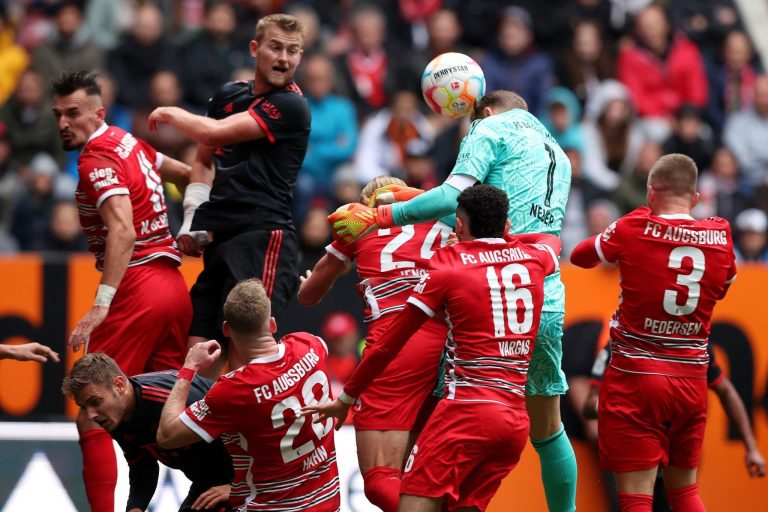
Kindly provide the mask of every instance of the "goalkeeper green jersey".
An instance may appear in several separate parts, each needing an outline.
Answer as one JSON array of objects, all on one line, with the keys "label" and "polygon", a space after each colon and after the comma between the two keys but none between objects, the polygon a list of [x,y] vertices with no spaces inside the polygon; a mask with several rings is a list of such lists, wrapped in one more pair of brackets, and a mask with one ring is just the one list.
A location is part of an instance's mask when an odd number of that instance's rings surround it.
[{"label": "goalkeeper green jersey", "polygon": [[[518,108],[474,122],[461,144],[459,155],[451,175],[466,175],[486,184],[495,186],[505,191],[509,199],[508,219],[511,223],[511,233],[521,233],[540,232],[560,236],[571,182],[571,165],[566,155],[545,127],[529,112]],[[558,273],[546,277],[545,286],[545,299],[543,311],[564,312],[564,288]]]}]

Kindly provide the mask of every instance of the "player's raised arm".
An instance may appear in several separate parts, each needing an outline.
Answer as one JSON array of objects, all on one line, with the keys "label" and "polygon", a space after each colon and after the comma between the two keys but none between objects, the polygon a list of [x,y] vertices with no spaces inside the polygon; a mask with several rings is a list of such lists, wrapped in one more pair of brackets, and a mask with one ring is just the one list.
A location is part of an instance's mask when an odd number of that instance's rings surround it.
[{"label": "player's raised arm", "polygon": [[169,124],[196,142],[213,147],[236,144],[247,141],[266,137],[266,133],[262,128],[260,124],[256,122],[249,111],[237,113],[223,119],[213,119],[205,116],[194,114],[178,107],[158,107],[149,116],[150,130],[156,130],[159,123]]},{"label": "player's raised arm", "polygon": [[157,167],[163,180],[174,184],[182,188],[186,187],[190,183],[191,168],[189,165],[168,156],[158,153],[158,162]]},{"label": "player's raised arm", "polygon": [[312,271],[307,271],[306,276],[300,276],[300,285],[298,293],[298,299],[301,304],[305,306],[310,306],[318,304],[323,297],[331,288],[336,279],[348,271],[349,268],[345,262],[337,257],[330,254],[325,254],[317,263]]}]

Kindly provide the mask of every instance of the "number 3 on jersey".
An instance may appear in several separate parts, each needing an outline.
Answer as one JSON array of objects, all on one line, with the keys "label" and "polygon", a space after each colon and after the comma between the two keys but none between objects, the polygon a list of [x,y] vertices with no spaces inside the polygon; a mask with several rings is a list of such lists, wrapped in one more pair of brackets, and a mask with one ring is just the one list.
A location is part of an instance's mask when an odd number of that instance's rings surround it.
[{"label": "number 3 on jersey", "polygon": [[704,274],[705,266],[705,257],[703,252],[698,248],[686,246],[681,246],[672,250],[669,257],[668,267],[674,269],[681,269],[683,265],[683,261],[688,257],[692,262],[692,267],[690,273],[677,275],[676,284],[687,287],[687,301],[682,305],[678,305],[678,291],[667,289],[664,292],[663,307],[666,313],[676,316],[688,315],[694,312],[698,304],[700,293],[700,287],[699,283]]},{"label": "number 3 on jersey", "polygon": [[[323,371],[316,371],[305,381],[301,391],[301,397],[290,395],[274,406],[272,413],[273,428],[279,428],[286,425],[285,411],[291,409],[295,417],[279,444],[284,463],[289,463],[315,450],[316,446],[310,435],[308,440],[294,448],[295,439],[300,435],[307,417],[301,416],[302,402],[307,406],[330,401],[330,384],[326,375]],[[310,418],[311,429],[318,440],[322,439],[332,431],[334,419],[330,418],[324,423],[316,423],[312,421],[315,415]],[[321,397],[317,400],[314,390],[319,385],[321,389]],[[309,437],[305,435],[302,439]]]}]

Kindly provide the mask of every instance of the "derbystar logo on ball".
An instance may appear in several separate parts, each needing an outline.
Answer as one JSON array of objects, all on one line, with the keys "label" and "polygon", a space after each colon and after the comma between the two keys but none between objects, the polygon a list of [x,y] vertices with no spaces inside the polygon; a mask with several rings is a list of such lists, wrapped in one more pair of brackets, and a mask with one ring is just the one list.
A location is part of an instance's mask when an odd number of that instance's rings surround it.
[{"label": "derbystar logo on ball", "polygon": [[421,83],[423,96],[426,102],[433,111],[446,117],[457,118],[467,115],[471,112],[476,100],[483,96],[485,92],[485,80],[483,72],[479,65],[471,58],[464,54],[452,52],[439,55],[428,64],[423,73]]}]

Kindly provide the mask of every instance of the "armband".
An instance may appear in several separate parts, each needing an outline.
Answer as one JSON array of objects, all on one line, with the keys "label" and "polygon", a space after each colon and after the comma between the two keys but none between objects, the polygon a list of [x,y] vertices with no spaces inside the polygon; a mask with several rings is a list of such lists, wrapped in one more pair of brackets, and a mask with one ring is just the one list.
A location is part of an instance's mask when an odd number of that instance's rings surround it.
[{"label": "armband", "polygon": [[109,307],[117,291],[115,287],[109,285],[103,284],[99,284],[97,292],[94,302],[94,306],[98,306]]},{"label": "armband", "polygon": [[196,375],[196,371],[190,368],[184,367],[178,371],[177,376],[177,380],[185,380],[192,381]]}]

